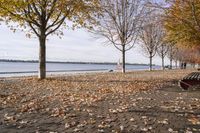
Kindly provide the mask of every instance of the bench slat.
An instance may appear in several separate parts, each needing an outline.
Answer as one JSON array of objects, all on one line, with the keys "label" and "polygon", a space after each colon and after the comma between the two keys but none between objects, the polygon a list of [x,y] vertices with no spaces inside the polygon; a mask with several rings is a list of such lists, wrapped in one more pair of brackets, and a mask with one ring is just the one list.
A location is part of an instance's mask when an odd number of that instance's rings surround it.
[{"label": "bench slat", "polygon": [[197,72],[195,78],[197,81],[198,79],[199,74]]},{"label": "bench slat", "polygon": [[189,80],[193,79],[193,78],[195,74],[196,73],[190,73],[190,74],[184,77],[184,79],[188,79]]},{"label": "bench slat", "polygon": [[200,80],[200,73],[198,72],[195,72],[191,73],[184,77],[183,79],[190,80]]},{"label": "bench slat", "polygon": [[198,76],[198,73],[194,73],[193,77],[191,78],[195,80],[196,78],[197,80],[196,76]]},{"label": "bench slat", "polygon": [[198,76],[198,80],[200,80],[200,73]]},{"label": "bench slat", "polygon": [[189,74],[182,79],[188,79],[194,74],[192,73]]}]

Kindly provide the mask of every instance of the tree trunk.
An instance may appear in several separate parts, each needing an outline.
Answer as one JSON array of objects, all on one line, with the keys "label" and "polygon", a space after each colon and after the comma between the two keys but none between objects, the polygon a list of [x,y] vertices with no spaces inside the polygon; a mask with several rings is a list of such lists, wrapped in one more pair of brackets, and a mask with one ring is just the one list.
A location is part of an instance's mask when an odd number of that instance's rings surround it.
[{"label": "tree trunk", "polygon": [[122,73],[125,73],[125,46],[122,46]]},{"label": "tree trunk", "polygon": [[187,65],[186,61],[185,63],[184,61],[184,69],[186,69]]},{"label": "tree trunk", "polygon": [[192,65],[194,69],[196,64],[194,62]]},{"label": "tree trunk", "polygon": [[170,69],[172,69],[172,61],[174,60],[170,59]]},{"label": "tree trunk", "polygon": [[184,69],[184,64],[181,60],[180,67],[182,69]]},{"label": "tree trunk", "polygon": [[46,36],[45,35],[41,35],[39,39],[40,44],[39,49],[39,71],[38,78],[41,79],[45,79],[46,77]]},{"label": "tree trunk", "polygon": [[164,57],[162,57],[162,70],[165,70],[164,61]]},{"label": "tree trunk", "polygon": [[177,70],[178,67],[178,61],[176,59],[175,64]]},{"label": "tree trunk", "polygon": [[152,71],[152,56],[150,56],[150,61],[149,66],[149,70]]}]

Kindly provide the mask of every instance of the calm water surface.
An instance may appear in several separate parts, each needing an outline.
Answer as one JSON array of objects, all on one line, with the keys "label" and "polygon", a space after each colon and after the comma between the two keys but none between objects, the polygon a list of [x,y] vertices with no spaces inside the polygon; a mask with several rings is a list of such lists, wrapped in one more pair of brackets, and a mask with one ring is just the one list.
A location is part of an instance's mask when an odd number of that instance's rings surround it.
[{"label": "calm water surface", "polygon": [[[116,70],[117,66],[118,65],[114,65],[96,64],[82,64],[60,63],[47,63],[47,73],[62,72],[76,72],[99,71],[103,71]],[[38,71],[38,63],[19,62],[0,62],[0,77],[15,75],[20,74],[25,74],[32,75]],[[147,70],[148,68],[148,66],[136,65],[126,65],[126,69],[129,70]],[[160,67],[158,66],[154,66],[154,69],[160,69]]]}]

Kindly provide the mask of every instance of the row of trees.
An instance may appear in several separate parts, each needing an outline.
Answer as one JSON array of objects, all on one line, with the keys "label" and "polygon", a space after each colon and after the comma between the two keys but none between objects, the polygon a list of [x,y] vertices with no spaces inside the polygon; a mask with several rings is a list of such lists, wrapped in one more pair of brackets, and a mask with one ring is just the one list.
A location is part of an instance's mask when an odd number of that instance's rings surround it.
[{"label": "row of trees", "polygon": [[[54,34],[62,34],[62,29],[69,25],[66,23],[70,21],[73,23],[73,27],[80,26],[88,28],[94,33],[106,38],[110,43],[114,44],[115,47],[122,52],[123,68],[122,72],[125,72],[125,52],[131,49],[135,43],[138,38],[139,32],[141,30],[144,19],[147,15],[147,11],[145,9],[148,0],[112,0],[114,1],[106,0],[45,0],[0,0],[0,16],[7,24],[15,22],[16,23],[25,30],[30,28],[29,35],[33,34],[37,36],[39,40],[39,78],[43,80],[46,76],[46,40],[49,35]],[[93,26],[93,28],[90,27]]]},{"label": "row of trees", "polygon": [[[109,0],[105,0],[100,2],[102,9],[101,16],[97,20],[98,22],[92,32],[100,37],[104,37],[107,41],[115,46],[122,54],[122,72],[125,73],[125,55],[126,51],[130,50],[137,42],[141,46],[144,53],[149,59],[149,69],[152,70],[152,59],[156,54],[160,56],[162,60],[162,65],[163,71],[165,67],[164,60],[166,56],[170,59],[170,68],[172,68],[172,61],[174,60],[177,66],[178,61],[180,62],[184,62],[188,61],[188,57],[183,59],[184,56],[182,54],[187,50],[181,50],[176,46],[173,38],[166,38],[168,32],[164,27],[166,19],[166,10],[163,10],[163,8],[157,8],[156,4],[149,0],[115,0],[111,1]],[[188,55],[193,55],[191,51],[187,51]]]},{"label": "row of trees", "polygon": [[[167,2],[169,6],[160,8],[159,9],[152,4],[152,0],[0,0],[0,19],[4,21],[8,24],[18,23],[18,27],[11,28],[13,29],[21,27],[30,35],[34,35],[38,37],[39,43],[39,78],[43,80],[46,76],[46,40],[50,34],[62,35],[62,30],[67,27],[69,22],[72,28],[79,27],[84,27],[96,35],[105,39],[116,47],[122,53],[122,72],[125,73],[125,53],[132,48],[136,42],[138,42],[150,59],[150,70],[152,70],[152,59],[156,53],[162,58],[162,65],[164,69],[164,59],[167,55],[172,60],[180,61],[184,50],[180,50],[177,44],[189,44],[196,47],[200,43],[199,35],[200,23],[199,18],[200,12],[198,12],[200,3],[196,0],[171,0]],[[186,60],[189,60],[198,58],[198,54],[191,54],[192,58]],[[190,53],[195,53],[190,51],[186,51]],[[163,27],[164,24],[165,30]]]},{"label": "row of trees", "polygon": [[122,72],[125,73],[125,55],[126,51],[132,49],[136,42],[140,45],[150,60],[149,64],[150,66],[150,70],[152,70],[152,58],[158,53],[162,57],[163,63],[163,69],[164,67],[164,59],[168,51],[168,47],[164,41],[165,33],[162,21],[161,20],[161,10],[156,8],[151,5],[153,1],[149,0],[112,0],[114,1],[108,0],[101,1],[102,13],[100,17],[97,18],[98,22],[96,26],[92,32],[101,37],[105,38],[110,43],[114,45],[122,54]]},{"label": "row of trees", "polygon": [[[147,17],[153,18],[153,21],[149,20],[150,24],[146,25],[142,31],[146,34],[142,35],[142,42],[143,40],[142,46],[148,56],[150,60],[150,69],[151,71],[152,58],[157,53],[162,59],[162,66],[164,69],[164,59],[166,55],[170,60],[170,68],[172,68],[172,61],[174,61],[177,67],[178,63],[183,64],[189,63],[192,64],[199,64],[200,56],[200,45],[199,47],[200,41],[199,35],[200,27],[200,1],[196,0],[169,0],[166,5],[163,6],[158,4],[150,4],[158,10],[154,11],[157,13],[159,10],[159,14],[157,14],[153,17],[150,15]],[[157,22],[157,18],[159,18]]]},{"label": "row of trees", "polygon": [[101,0],[100,4],[102,8],[101,16],[97,18],[98,23],[92,32],[99,36],[99,37],[103,37],[107,42],[113,44],[120,52],[121,50],[122,58],[122,72],[125,73],[125,57],[126,51],[132,49],[138,38],[139,34],[141,30],[144,19],[147,15],[147,10],[145,9],[146,7],[147,1],[145,0]]}]

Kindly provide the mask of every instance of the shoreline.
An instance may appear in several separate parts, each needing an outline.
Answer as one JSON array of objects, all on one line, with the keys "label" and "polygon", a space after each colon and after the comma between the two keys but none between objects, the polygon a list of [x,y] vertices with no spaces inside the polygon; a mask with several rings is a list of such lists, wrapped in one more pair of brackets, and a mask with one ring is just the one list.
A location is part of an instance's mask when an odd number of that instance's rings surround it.
[{"label": "shoreline", "polygon": [[[64,62],[60,61],[47,61],[46,63],[61,64],[82,64],[97,65],[115,65],[118,63],[116,62],[74,62],[68,61]],[[0,64],[1,62],[10,63],[38,63],[38,61],[36,60],[4,60],[0,59]],[[130,65],[143,66],[148,66],[148,64],[138,63],[126,63],[126,65]],[[153,66],[156,66],[154,63]]]},{"label": "shoreline", "polygon": [[[61,79],[59,78],[64,78],[71,77],[69,78],[77,77],[98,76],[113,75],[113,76],[118,75],[116,76],[120,75],[123,77],[125,77],[127,75],[133,74],[138,76],[134,76],[133,75],[134,79],[140,77],[140,81],[142,78],[146,79],[151,80],[151,78],[155,77],[156,79],[160,78],[163,79],[165,76],[165,74],[172,73],[182,72],[184,73],[193,72],[197,70],[195,69],[187,69],[183,70],[179,69],[171,69],[173,70],[168,69],[164,70],[164,71],[160,69],[157,69],[150,71],[146,69],[138,69],[136,70],[126,70],[126,72],[125,74],[121,73],[121,70],[115,70],[111,72],[108,71],[110,70],[102,71],[72,71],[62,72],[58,72],[48,73],[47,71],[47,75],[46,79],[56,78]],[[39,80],[37,76],[38,76],[38,72],[34,72],[36,73],[24,73],[4,74],[0,75],[0,80],[15,79],[24,79],[31,78]],[[143,77],[145,75],[147,75],[147,77]],[[153,73],[158,73],[158,75],[156,74]],[[185,71],[187,72],[184,72]],[[149,74],[151,75],[148,75]]]},{"label": "shoreline", "polygon": [[[93,73],[117,73],[122,71],[120,70],[112,70],[112,72],[108,72],[111,70],[109,69],[91,69],[87,70],[59,70],[51,71],[47,71],[47,76],[50,76],[55,75],[53,76],[60,75],[74,75],[78,74]],[[23,77],[36,76],[38,73],[38,71],[22,71],[18,72],[0,72],[0,78],[15,77]],[[132,70],[126,70],[126,72],[144,71],[148,71],[148,69],[136,69]],[[155,69],[152,71],[158,71],[161,69]]]}]

